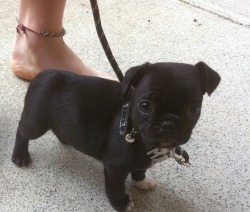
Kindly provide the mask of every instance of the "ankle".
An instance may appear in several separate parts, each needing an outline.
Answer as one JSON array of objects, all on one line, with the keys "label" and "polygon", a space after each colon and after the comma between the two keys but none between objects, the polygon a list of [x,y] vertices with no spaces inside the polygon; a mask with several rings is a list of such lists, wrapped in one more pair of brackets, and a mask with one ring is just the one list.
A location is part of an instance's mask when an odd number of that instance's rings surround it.
[{"label": "ankle", "polygon": [[86,75],[90,75],[108,78],[110,78],[109,76],[93,70],[86,66],[80,59],[65,43],[62,37],[52,38],[48,37],[44,37],[41,35],[28,30],[23,31],[22,28],[16,35],[12,51],[11,60],[11,68],[14,73],[19,77],[23,79],[30,80],[34,78],[37,74],[43,70],[48,69],[59,69],[68,70],[78,74]]}]

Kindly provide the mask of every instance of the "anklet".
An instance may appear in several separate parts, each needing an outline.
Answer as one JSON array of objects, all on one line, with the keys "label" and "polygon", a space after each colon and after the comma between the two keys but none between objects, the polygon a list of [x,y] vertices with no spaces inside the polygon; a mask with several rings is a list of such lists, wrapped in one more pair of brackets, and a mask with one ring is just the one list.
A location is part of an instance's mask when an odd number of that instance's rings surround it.
[{"label": "anklet", "polygon": [[27,27],[20,23],[18,19],[16,17],[16,21],[17,19],[18,24],[16,28],[17,33],[21,33],[22,30],[23,34],[26,34],[26,30],[27,30],[34,33],[38,34],[44,37],[48,37],[53,38],[63,37],[66,33],[66,31],[63,27],[61,31],[62,32],[54,32],[56,33],[52,32],[40,31],[40,32],[33,30]]}]

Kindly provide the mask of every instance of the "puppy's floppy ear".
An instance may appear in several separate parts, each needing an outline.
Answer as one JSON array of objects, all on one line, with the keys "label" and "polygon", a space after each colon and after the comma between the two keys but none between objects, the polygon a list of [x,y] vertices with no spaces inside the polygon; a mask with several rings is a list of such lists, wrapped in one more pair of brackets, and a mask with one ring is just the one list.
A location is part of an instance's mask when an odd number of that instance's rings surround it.
[{"label": "puppy's floppy ear", "polygon": [[144,75],[146,71],[146,68],[151,64],[149,63],[145,63],[145,64],[138,66],[133,67],[128,70],[125,74],[124,78],[122,82],[122,99],[125,99],[130,90],[131,87],[135,87],[138,83],[140,80]]},{"label": "puppy's floppy ear", "polygon": [[201,84],[204,94],[206,93],[210,96],[213,91],[215,90],[219,83],[221,79],[221,78],[217,72],[216,72],[203,62],[200,62],[196,64],[195,67],[199,70],[201,79]]}]

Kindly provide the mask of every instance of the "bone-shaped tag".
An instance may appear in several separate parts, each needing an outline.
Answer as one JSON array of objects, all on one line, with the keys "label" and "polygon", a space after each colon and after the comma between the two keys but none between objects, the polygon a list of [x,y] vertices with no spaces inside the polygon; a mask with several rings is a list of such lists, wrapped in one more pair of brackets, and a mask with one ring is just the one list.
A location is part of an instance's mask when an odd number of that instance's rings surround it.
[{"label": "bone-shaped tag", "polygon": [[158,163],[163,161],[164,160],[168,159],[168,156],[161,152],[159,148],[156,148],[152,150],[148,152],[147,151],[147,155],[151,158],[153,163]]}]

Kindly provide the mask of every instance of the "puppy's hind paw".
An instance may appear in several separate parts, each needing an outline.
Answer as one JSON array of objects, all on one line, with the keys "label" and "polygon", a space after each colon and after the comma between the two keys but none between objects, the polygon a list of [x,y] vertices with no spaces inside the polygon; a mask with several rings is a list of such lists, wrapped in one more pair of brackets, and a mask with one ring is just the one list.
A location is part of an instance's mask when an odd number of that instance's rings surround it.
[{"label": "puppy's hind paw", "polygon": [[30,155],[28,151],[27,153],[13,153],[12,157],[11,159],[13,163],[19,167],[27,166],[31,161]]},{"label": "puppy's hind paw", "polygon": [[134,186],[139,189],[142,190],[148,190],[152,189],[156,186],[156,182],[151,178],[147,176],[141,181],[137,181],[133,180],[133,186]]}]

